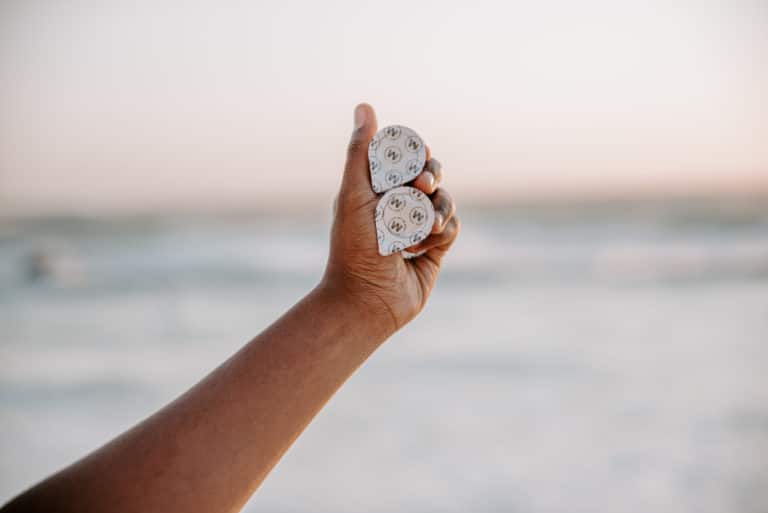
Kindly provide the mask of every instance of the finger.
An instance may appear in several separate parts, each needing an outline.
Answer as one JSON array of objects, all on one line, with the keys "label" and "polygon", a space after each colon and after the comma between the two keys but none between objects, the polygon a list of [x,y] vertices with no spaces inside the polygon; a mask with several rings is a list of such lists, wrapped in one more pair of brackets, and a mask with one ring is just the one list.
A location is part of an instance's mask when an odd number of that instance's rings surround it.
[{"label": "finger", "polygon": [[347,156],[342,183],[342,190],[353,192],[364,190],[371,191],[371,185],[368,166],[368,145],[377,129],[377,122],[375,113],[372,107],[365,103],[361,103],[354,109],[354,127],[347,151]]},{"label": "finger", "polygon": [[435,183],[438,184],[442,181],[443,176],[442,165],[437,159],[431,158],[427,160],[425,166],[425,170],[432,172],[435,177]]},{"label": "finger", "polygon": [[426,194],[431,195],[438,187],[442,177],[442,167],[439,161],[433,158],[427,160],[423,170],[416,178],[413,183],[414,187],[420,190]]},{"label": "finger", "polygon": [[425,161],[429,161],[431,157],[431,150],[429,146],[425,144],[424,143],[425,149]]},{"label": "finger", "polygon": [[432,230],[432,233],[441,233],[445,228],[455,212],[455,204],[449,193],[443,188],[438,188],[435,193],[431,196],[432,203],[435,210],[435,219]]},{"label": "finger", "polygon": [[442,259],[449,250],[455,241],[461,229],[461,223],[458,217],[454,216],[449,223],[449,224],[453,226],[450,231],[450,236],[445,239],[442,243],[433,247],[426,252],[425,256],[435,263],[439,266]]},{"label": "finger", "polygon": [[448,222],[443,230],[439,233],[434,233],[416,245],[406,248],[409,253],[416,253],[429,252],[437,248],[441,248],[446,252],[457,236],[460,229],[460,223],[458,217],[454,216]]}]

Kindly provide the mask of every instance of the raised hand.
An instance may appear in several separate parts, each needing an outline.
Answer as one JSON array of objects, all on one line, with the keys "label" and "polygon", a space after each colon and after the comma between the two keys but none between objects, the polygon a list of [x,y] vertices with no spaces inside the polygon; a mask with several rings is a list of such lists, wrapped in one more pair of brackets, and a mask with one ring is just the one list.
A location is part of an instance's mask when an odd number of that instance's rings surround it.
[{"label": "raised hand", "polygon": [[429,196],[435,209],[435,220],[430,236],[415,246],[407,249],[410,253],[423,253],[416,258],[404,259],[399,253],[384,257],[379,255],[374,220],[374,211],[379,198],[371,188],[367,154],[368,144],[377,130],[376,116],[371,106],[361,103],[354,110],[354,129],[350,141],[340,190],[334,206],[334,217],[329,258],[322,285],[347,296],[351,300],[365,307],[364,311],[374,315],[387,316],[386,323],[392,333],[414,318],[424,306],[436,282],[442,259],[459,233],[459,221],[455,214],[455,205],[449,194],[439,186],[442,175],[441,164],[431,156],[427,147],[427,159],[423,170],[411,184]]}]

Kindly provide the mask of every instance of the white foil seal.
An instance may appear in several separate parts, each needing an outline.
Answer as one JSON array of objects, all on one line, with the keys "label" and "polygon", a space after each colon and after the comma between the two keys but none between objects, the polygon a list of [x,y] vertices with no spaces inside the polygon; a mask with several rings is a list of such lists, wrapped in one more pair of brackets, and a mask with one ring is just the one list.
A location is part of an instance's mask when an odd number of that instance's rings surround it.
[{"label": "white foil seal", "polygon": [[424,240],[431,232],[435,218],[434,209],[430,199],[422,192],[416,188],[403,186],[387,191],[378,202],[375,212],[375,220],[379,253],[383,256],[397,253]]},{"label": "white foil seal", "polygon": [[421,138],[410,128],[399,125],[392,125],[379,130],[374,136],[369,144],[368,154],[372,188],[374,192],[381,193],[411,181],[417,177],[423,169],[426,161],[426,148]]}]

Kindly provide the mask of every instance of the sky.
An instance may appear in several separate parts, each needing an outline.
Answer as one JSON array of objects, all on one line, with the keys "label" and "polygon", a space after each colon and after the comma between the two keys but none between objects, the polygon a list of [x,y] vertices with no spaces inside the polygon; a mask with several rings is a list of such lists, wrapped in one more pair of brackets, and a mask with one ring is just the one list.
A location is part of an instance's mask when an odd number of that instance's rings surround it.
[{"label": "sky", "polygon": [[512,1],[245,2],[116,0],[0,1],[0,214],[99,213],[326,205],[337,187],[355,103],[366,100],[377,109],[380,125],[404,124],[418,131],[444,166],[446,186],[459,201],[476,202],[546,197],[768,191],[768,3],[760,0]]}]

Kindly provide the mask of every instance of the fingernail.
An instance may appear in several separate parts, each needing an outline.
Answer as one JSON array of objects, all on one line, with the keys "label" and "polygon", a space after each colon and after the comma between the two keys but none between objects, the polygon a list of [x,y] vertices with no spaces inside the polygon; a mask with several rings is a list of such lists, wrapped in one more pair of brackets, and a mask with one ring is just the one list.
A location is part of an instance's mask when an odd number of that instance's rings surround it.
[{"label": "fingernail", "polygon": [[354,129],[360,129],[364,125],[366,120],[366,116],[365,107],[359,104],[354,111]]},{"label": "fingernail", "polygon": [[425,172],[426,179],[428,183],[428,188],[429,186],[430,190],[434,187],[435,181],[435,177],[433,173],[429,171]]},{"label": "fingernail", "polygon": [[438,227],[442,226],[444,217],[442,216],[444,215],[440,213],[436,213],[435,216],[435,221],[434,226]]}]

